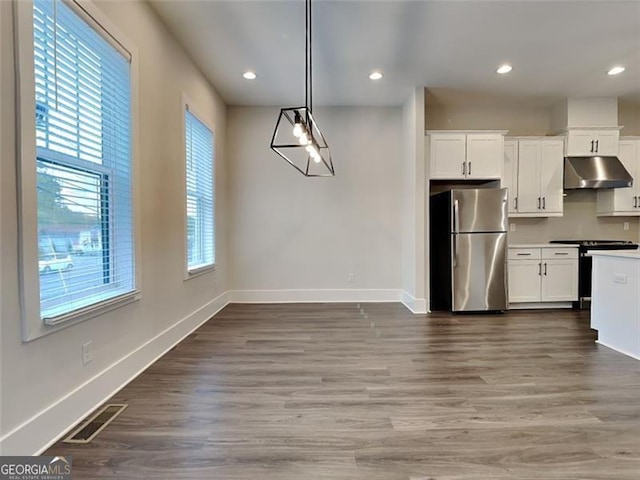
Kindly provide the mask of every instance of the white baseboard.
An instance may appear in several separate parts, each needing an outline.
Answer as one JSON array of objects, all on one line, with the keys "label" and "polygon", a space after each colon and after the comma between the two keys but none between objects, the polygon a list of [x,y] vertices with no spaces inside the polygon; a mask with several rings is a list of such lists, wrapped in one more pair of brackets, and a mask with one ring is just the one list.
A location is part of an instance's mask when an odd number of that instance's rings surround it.
[{"label": "white baseboard", "polygon": [[402,293],[402,302],[412,313],[417,314],[427,314],[427,304],[426,299],[417,299],[404,290]]},{"label": "white baseboard", "polygon": [[289,289],[285,290],[233,290],[229,292],[230,296],[230,303],[333,303],[398,302],[402,302],[402,291],[391,289]]},{"label": "white baseboard", "polygon": [[623,354],[632,358],[636,360],[640,360],[640,356],[639,356],[635,354],[616,347],[610,345],[606,343],[596,339],[596,343],[603,346],[622,354]]},{"label": "white baseboard", "polygon": [[55,443],[61,436],[136,377],[163,355],[229,303],[229,294],[225,292],[145,343],[60,399],[19,426],[0,438],[0,452],[4,455],[38,455]]},{"label": "white baseboard", "polygon": [[573,308],[573,302],[530,302],[528,303],[511,303],[507,306],[509,310],[536,309],[569,309]]}]

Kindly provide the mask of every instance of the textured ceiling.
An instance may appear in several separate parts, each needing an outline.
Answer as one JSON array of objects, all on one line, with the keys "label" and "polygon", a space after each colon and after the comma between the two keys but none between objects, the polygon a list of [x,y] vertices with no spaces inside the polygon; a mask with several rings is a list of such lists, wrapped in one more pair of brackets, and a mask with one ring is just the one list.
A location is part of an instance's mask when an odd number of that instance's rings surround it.
[{"label": "textured ceiling", "polygon": [[[592,1],[384,1],[314,0],[313,5],[314,105],[400,105],[415,86],[425,86],[440,94],[431,97],[432,101],[448,101],[463,91],[468,98],[511,98],[531,104],[544,105],[566,96],[616,96],[635,101],[640,100],[640,1]],[[276,106],[304,104],[304,1],[182,0],[152,0],[151,4],[228,104]],[[606,76],[605,71],[614,64],[626,65],[627,71],[616,77]],[[502,62],[512,63],[515,69],[504,77],[494,71]],[[377,82],[369,81],[368,74],[375,69],[383,70],[384,78]],[[259,75],[255,81],[243,80],[242,72],[251,69]]]}]

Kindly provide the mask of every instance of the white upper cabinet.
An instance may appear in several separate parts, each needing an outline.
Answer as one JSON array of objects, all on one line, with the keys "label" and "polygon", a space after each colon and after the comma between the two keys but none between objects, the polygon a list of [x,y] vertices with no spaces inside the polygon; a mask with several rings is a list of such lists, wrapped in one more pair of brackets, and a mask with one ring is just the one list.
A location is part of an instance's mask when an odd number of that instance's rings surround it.
[{"label": "white upper cabinet", "polygon": [[504,148],[504,135],[507,131],[492,132],[429,131],[426,139],[427,143],[426,151],[429,152],[430,179],[500,179],[502,175]]},{"label": "white upper cabinet", "polygon": [[507,188],[508,192],[508,213],[511,214],[516,212],[518,191],[517,186],[518,164],[517,166],[518,156],[518,142],[514,140],[505,140],[504,145],[504,162],[502,182],[502,187]]},{"label": "white upper cabinet", "polygon": [[429,150],[430,154],[431,178],[436,179],[465,178],[466,170],[466,135],[462,134],[431,134],[429,139],[430,141],[430,146]]},{"label": "white upper cabinet", "polygon": [[[564,143],[562,139],[556,138],[539,138],[534,137],[515,140],[508,140],[505,144],[505,172],[511,171],[511,178],[504,177],[505,186],[511,190],[509,214],[513,217],[539,217],[562,216],[563,212],[563,155]],[[516,162],[510,157],[515,156]]]},{"label": "white upper cabinet", "polygon": [[591,156],[595,155],[610,156],[618,155],[619,127],[613,127],[610,129],[570,129],[567,131],[566,156]]},{"label": "white upper cabinet", "polygon": [[618,188],[603,190],[599,190],[597,194],[597,212],[598,216],[640,216],[640,138],[627,137],[620,140],[618,152],[618,157],[628,172],[634,179],[633,186],[629,188]]},{"label": "white upper cabinet", "polygon": [[501,178],[502,174],[502,163],[504,148],[504,135],[500,134],[468,134],[466,137],[466,144],[467,178],[476,179],[490,179]]}]

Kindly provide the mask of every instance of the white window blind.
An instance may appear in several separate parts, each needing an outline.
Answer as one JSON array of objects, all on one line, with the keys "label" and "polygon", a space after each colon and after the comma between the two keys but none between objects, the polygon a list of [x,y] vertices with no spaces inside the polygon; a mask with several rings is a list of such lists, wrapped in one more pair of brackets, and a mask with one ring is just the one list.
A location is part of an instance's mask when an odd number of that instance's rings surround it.
[{"label": "white window blind", "polygon": [[213,132],[187,109],[185,116],[186,188],[187,241],[187,264],[189,272],[215,264],[214,192],[213,187],[214,155]]},{"label": "white window blind", "polygon": [[115,48],[109,35],[96,25],[88,23],[64,2],[57,0],[35,0],[33,9],[36,116],[38,237],[40,285],[40,309],[42,318],[50,319],[135,291],[132,203],[130,123],[131,119],[130,60],[120,49]]}]

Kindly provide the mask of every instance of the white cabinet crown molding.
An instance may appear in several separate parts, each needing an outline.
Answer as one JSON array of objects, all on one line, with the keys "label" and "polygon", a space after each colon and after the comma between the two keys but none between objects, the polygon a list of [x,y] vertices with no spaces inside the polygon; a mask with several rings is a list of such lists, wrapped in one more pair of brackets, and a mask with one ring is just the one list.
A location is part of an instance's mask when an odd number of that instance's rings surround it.
[{"label": "white cabinet crown molding", "polygon": [[425,130],[425,135],[438,134],[499,134],[506,135],[509,130]]}]

